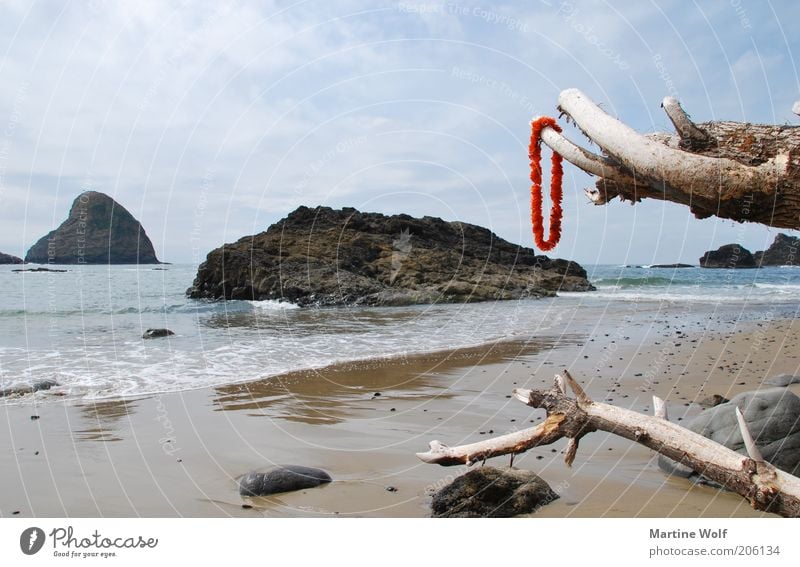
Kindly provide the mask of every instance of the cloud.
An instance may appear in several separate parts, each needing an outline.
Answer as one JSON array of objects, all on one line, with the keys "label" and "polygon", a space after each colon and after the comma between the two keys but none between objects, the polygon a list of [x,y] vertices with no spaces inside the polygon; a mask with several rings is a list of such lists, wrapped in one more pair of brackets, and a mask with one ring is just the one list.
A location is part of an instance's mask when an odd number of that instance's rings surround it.
[{"label": "cloud", "polygon": [[[793,60],[799,38],[784,22],[792,4],[774,3],[774,11],[723,4],[699,7],[676,3],[619,5],[559,2],[441,3],[349,2],[247,3],[241,2],[123,3],[94,0],[81,5],[5,4],[0,19],[0,147],[0,250],[19,254],[60,221],[72,200],[86,185],[112,195],[142,221],[160,252],[169,261],[193,261],[220,243],[262,230],[300,204],[324,204],[459,219],[488,226],[504,237],[529,245],[527,135],[530,115],[553,113],[560,89],[579,86],[632,126],[646,132],[670,127],[658,106],[663,95],[677,93],[696,119],[727,118],[780,122],[799,88]],[[659,203],[588,208],[579,190],[593,181],[585,174],[569,170],[563,248],[580,261],[632,262],[693,260],[729,229],[721,220],[695,221],[685,208]],[[762,239],[767,229],[749,226],[734,235],[746,242]],[[670,237],[680,225],[680,243]]]}]

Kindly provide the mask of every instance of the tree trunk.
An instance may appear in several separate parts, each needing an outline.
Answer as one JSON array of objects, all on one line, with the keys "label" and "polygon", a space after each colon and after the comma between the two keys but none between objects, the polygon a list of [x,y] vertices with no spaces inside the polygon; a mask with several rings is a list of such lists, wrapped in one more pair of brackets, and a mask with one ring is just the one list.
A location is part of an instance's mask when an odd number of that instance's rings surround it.
[{"label": "tree trunk", "polygon": [[615,197],[635,203],[645,198],[655,198],[687,205],[697,218],[716,216],[743,222],[756,222],[774,227],[800,229],[800,127],[765,125],[731,122],[713,122],[694,124],[675,99],[667,96],[661,104],[677,129],[677,134],[657,133],[643,136],[607,114],[577,89],[567,89],[559,95],[559,111],[574,121],[581,131],[602,150],[604,156],[596,155],[573,144],[551,129],[544,129],[542,141],[582,170],[599,177],[595,189],[587,190],[587,195],[597,205],[605,204]]},{"label": "tree trunk", "polygon": [[[547,412],[547,419],[536,427],[472,444],[456,447],[448,447],[437,441],[430,442],[430,451],[416,454],[423,462],[443,465],[470,464],[492,457],[523,452],[535,446],[550,444],[564,437],[570,438],[565,457],[568,467],[573,462],[581,436],[596,430],[606,431],[641,444],[691,468],[710,479],[748,499],[754,508],[789,517],[800,517],[800,479],[776,468],[764,461],[754,444],[743,418],[737,415],[749,455],[742,455],[696,433],[668,421],[662,400],[655,398],[656,418],[606,404],[592,401],[565,370],[564,377],[556,376],[556,386],[547,391],[516,389],[514,396],[534,408],[544,408]],[[566,395],[565,380],[577,395],[574,401]]]}]

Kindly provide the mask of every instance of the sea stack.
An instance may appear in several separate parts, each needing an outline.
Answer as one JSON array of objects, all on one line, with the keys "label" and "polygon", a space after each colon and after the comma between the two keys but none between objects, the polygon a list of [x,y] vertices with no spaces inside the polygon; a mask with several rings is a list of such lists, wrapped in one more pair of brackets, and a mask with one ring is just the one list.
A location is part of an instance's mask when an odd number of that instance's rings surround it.
[{"label": "sea stack", "polygon": [[772,244],[767,250],[754,253],[754,260],[758,266],[796,266],[800,265],[800,238],[779,233],[775,238]]},{"label": "sea stack", "polygon": [[159,264],[154,248],[143,227],[126,209],[107,195],[100,192],[88,191],[78,196],[72,204],[68,217],[58,228],[43,237],[31,247],[26,256],[25,262],[47,264]]},{"label": "sea stack", "polygon": [[22,264],[23,260],[18,257],[0,252],[0,264]]},{"label": "sea stack", "polygon": [[587,279],[585,270],[577,263],[536,254],[534,250],[507,242],[485,228],[461,222],[449,222],[433,217],[414,218],[403,214],[388,216],[377,213],[363,213],[352,208],[300,207],[264,232],[215,249],[200,266],[189,295],[193,298],[291,301],[302,306],[365,305],[403,305],[437,303],[455,303],[554,296],[556,291],[586,291],[594,289]]}]

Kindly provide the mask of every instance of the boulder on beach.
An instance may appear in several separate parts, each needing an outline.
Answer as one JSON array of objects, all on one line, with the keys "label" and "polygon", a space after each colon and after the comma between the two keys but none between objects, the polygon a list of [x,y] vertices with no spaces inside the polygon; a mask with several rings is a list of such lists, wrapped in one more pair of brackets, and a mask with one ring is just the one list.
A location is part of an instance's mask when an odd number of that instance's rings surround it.
[{"label": "boulder on beach", "polygon": [[483,466],[458,477],[435,494],[431,504],[433,517],[511,517],[535,512],[538,508],[555,500],[559,497],[544,480],[531,471],[507,468],[500,469],[489,466]]},{"label": "boulder on beach", "polygon": [[755,268],[757,265],[751,252],[739,244],[727,244],[713,251],[706,252],[699,260],[700,266],[704,268],[719,268],[723,269],[740,268]]},{"label": "boulder on beach", "polygon": [[25,262],[46,264],[159,264],[154,248],[143,227],[127,210],[107,195],[93,190],[81,194],[73,202],[66,220],[57,228],[41,238],[31,247],[26,256]]},{"label": "boulder on beach", "polygon": [[154,329],[148,329],[143,333],[142,338],[147,339],[160,338],[175,335],[174,331],[164,328],[156,328]]},{"label": "boulder on beach", "polygon": [[22,264],[23,260],[18,257],[0,252],[0,264]]},{"label": "boulder on beach", "polygon": [[594,289],[587,279],[585,270],[576,263],[535,254],[534,250],[509,243],[485,228],[461,222],[449,222],[433,217],[414,218],[404,214],[389,216],[376,213],[362,213],[352,208],[341,209],[300,207],[264,232],[215,249],[200,266],[193,284],[187,292],[192,298],[264,300],[287,300],[300,305],[404,305],[442,302],[453,303],[551,296],[557,291],[585,291]]},{"label": "boulder on beach", "polygon": [[282,465],[268,469],[253,471],[239,479],[239,491],[241,496],[265,496],[277,493],[292,491],[315,487],[332,481],[331,477],[326,471],[310,467],[295,465]]},{"label": "boulder on beach", "polygon": [[769,378],[764,381],[764,384],[774,386],[781,387],[785,387],[792,384],[800,383],[800,376],[791,374],[781,374]]},{"label": "boulder on beach", "polygon": [[[735,414],[735,407],[740,408],[750,431],[765,460],[776,467],[796,476],[800,473],[800,398],[788,389],[782,388],[770,388],[761,390],[744,392],[733,397],[729,402],[718,405],[705,411],[691,421],[686,427],[691,430],[742,454],[747,454]],[[667,472],[688,478],[697,475],[695,471],[664,456],[660,456],[658,461],[661,468]]]},{"label": "boulder on beach", "polygon": [[800,265],[800,237],[793,237],[780,232],[775,238],[773,242],[767,250],[754,253],[754,260],[757,266],[778,266],[789,265],[796,266]]}]

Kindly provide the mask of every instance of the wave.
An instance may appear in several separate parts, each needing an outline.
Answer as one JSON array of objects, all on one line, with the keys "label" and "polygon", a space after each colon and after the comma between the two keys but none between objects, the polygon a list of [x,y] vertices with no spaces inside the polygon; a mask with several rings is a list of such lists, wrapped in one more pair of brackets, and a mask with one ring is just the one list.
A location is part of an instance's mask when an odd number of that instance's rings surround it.
[{"label": "wave", "polygon": [[691,281],[668,278],[656,276],[652,277],[630,277],[600,278],[592,282],[595,286],[602,287],[630,288],[633,287],[661,287],[675,285],[684,285],[691,284]]},{"label": "wave", "polygon": [[246,301],[246,303],[250,304],[256,309],[262,311],[281,311],[301,308],[299,305],[287,301],[279,300],[261,300],[259,301]]}]

